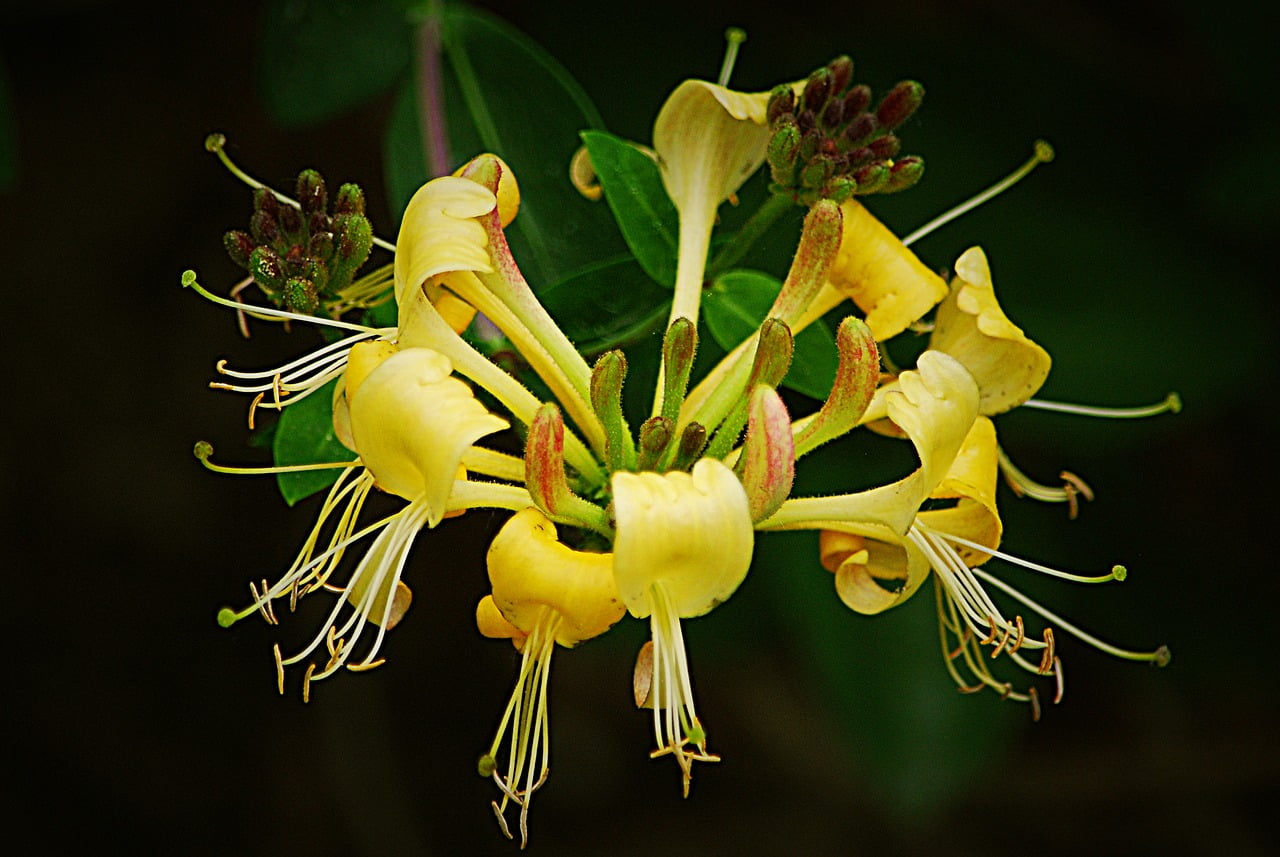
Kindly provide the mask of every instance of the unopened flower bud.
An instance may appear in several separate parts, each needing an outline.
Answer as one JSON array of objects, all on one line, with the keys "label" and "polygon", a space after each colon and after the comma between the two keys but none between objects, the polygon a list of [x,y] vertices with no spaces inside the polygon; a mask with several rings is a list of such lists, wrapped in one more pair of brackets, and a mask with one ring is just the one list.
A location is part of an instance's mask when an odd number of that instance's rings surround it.
[{"label": "unopened flower bud", "polygon": [[768,122],[771,127],[784,116],[793,114],[795,106],[795,95],[790,85],[782,84],[772,90],[766,109]]},{"label": "unopened flower bud", "polygon": [[251,237],[242,231],[232,230],[224,234],[223,239],[224,247],[232,261],[239,266],[247,269],[249,265],[249,256],[253,252],[255,245]]},{"label": "unopened flower bud", "polygon": [[327,206],[327,189],[323,179],[319,172],[313,169],[306,169],[299,173],[296,184],[296,197],[301,207],[302,213],[309,216],[317,212],[323,213]]},{"label": "unopened flower bud", "polygon": [[365,201],[362,189],[355,183],[345,183],[339,189],[334,206],[334,215],[349,214],[365,215]]},{"label": "unopened flower bud", "polygon": [[758,385],[752,393],[748,413],[748,426],[741,454],[735,472],[739,475],[746,493],[752,521],[760,521],[772,515],[789,496],[794,478],[795,456],[791,420],[786,408],[776,390],[764,385]]},{"label": "unopened flower bud", "polygon": [[901,147],[901,141],[893,134],[886,134],[871,141],[867,147],[875,159],[888,160],[896,157]]},{"label": "unopened flower bud", "polygon": [[671,442],[674,428],[672,421],[664,416],[655,416],[645,421],[641,426],[639,434],[639,447],[636,466],[638,471],[651,471],[656,469]]},{"label": "unopened flower bud", "polygon": [[774,181],[780,184],[786,184],[790,182],[797,152],[801,141],[801,133],[793,118],[787,117],[777,125],[768,143],[767,158]]},{"label": "unopened flower bud", "polygon": [[853,61],[846,55],[842,55],[833,60],[827,67],[831,74],[832,86],[832,94],[842,93],[851,81],[853,72]]},{"label": "unopened flower bud", "polygon": [[904,81],[896,86],[882,100],[876,111],[876,116],[881,125],[887,129],[893,129],[908,119],[921,105],[924,95],[924,87],[916,81]]},{"label": "unopened flower bud", "polygon": [[847,123],[852,121],[869,105],[872,93],[869,86],[861,84],[851,88],[844,96],[842,100],[842,121]]},{"label": "unopened flower bud", "polygon": [[261,245],[274,243],[279,237],[279,227],[274,212],[256,210],[250,219],[250,233],[255,243]]},{"label": "unopened flower bud", "polygon": [[823,110],[833,90],[833,76],[830,70],[826,68],[822,68],[813,73],[809,78],[804,88],[801,102],[805,110],[812,111],[816,114]]},{"label": "unopened flower bud", "polygon": [[881,191],[885,193],[897,192],[909,188],[919,181],[923,175],[925,166],[921,158],[914,156],[899,159],[890,170],[889,179]]},{"label": "unopened flower bud", "polygon": [[303,223],[302,216],[298,209],[290,205],[285,205],[280,207],[277,220],[281,232],[285,240],[296,241],[300,235]]},{"label": "unopened flower bud", "polygon": [[634,441],[622,410],[621,393],[627,370],[627,364],[623,351],[613,350],[601,355],[593,368],[590,383],[590,395],[592,406],[605,431],[607,464],[610,472],[629,469],[634,466],[635,458]]},{"label": "unopened flower bud", "polygon": [[868,113],[858,113],[844,131],[844,137],[847,144],[852,147],[858,147],[864,145],[877,131],[880,126],[876,117]]},{"label": "unopened flower bud", "polygon": [[285,306],[291,311],[308,315],[314,314],[319,304],[318,296],[315,285],[310,279],[299,277],[291,277],[286,282],[283,291],[283,298]]},{"label": "unopened flower bud", "polygon": [[881,163],[873,163],[856,170],[853,177],[857,184],[857,194],[864,195],[879,192],[888,180],[890,175],[890,169]]},{"label": "unopened flower bud", "polygon": [[256,247],[250,254],[248,262],[248,270],[260,287],[269,293],[276,293],[282,290],[284,286],[285,272],[281,261],[277,253],[271,248],[265,245]]}]

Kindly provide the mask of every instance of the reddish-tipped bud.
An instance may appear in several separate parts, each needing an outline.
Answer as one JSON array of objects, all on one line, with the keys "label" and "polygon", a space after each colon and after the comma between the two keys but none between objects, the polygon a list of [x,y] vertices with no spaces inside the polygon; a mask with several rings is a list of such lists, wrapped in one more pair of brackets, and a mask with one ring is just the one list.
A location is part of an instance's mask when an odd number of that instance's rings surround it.
[{"label": "reddish-tipped bud", "polygon": [[259,246],[251,252],[249,259],[248,270],[260,287],[269,294],[279,292],[284,288],[285,273],[283,264],[277,253],[268,246]]},{"label": "reddish-tipped bud", "polygon": [[924,95],[924,87],[916,81],[903,81],[893,88],[881,102],[876,111],[876,116],[881,125],[887,129],[893,129],[908,119],[921,105]]},{"label": "reddish-tipped bud", "polygon": [[249,256],[253,252],[255,245],[251,237],[242,231],[232,230],[224,234],[223,239],[224,247],[232,261],[239,266],[247,269],[249,265]]},{"label": "reddish-tipped bud", "polygon": [[843,93],[851,81],[854,67],[852,59],[845,54],[833,60],[827,67],[831,74],[833,95]]},{"label": "reddish-tipped bud", "polygon": [[323,213],[327,206],[327,189],[324,181],[319,172],[313,169],[307,169],[299,173],[296,184],[296,197],[304,214],[309,216],[317,212]]},{"label": "reddish-tipped bud", "polygon": [[836,340],[839,359],[836,376],[831,392],[821,408],[795,436],[795,457],[800,457],[818,446],[846,433],[856,426],[874,396],[879,376],[879,351],[871,331],[863,321],[853,316],[846,318],[837,329]]},{"label": "reddish-tipped bud", "polygon": [[362,189],[354,183],[347,183],[340,186],[334,206],[334,215],[347,214],[365,215],[365,201]]},{"label": "reddish-tipped bud", "polygon": [[789,496],[794,479],[795,455],[791,420],[782,399],[773,388],[761,384],[753,390],[749,403],[747,430],[742,450],[735,470],[744,486],[752,519],[757,522],[771,516]]},{"label": "reddish-tipped bud", "polygon": [[923,175],[925,167],[923,160],[915,156],[909,156],[897,161],[890,170],[889,178],[881,192],[895,192],[907,189],[917,183]]},{"label": "reddish-tipped bud", "polygon": [[809,78],[804,88],[801,102],[805,110],[817,113],[823,109],[833,91],[833,75],[829,69],[823,68],[813,73]]},{"label": "reddish-tipped bud", "polygon": [[795,96],[791,87],[784,84],[772,89],[766,110],[767,119],[771,127],[783,116],[793,114],[795,107]]}]

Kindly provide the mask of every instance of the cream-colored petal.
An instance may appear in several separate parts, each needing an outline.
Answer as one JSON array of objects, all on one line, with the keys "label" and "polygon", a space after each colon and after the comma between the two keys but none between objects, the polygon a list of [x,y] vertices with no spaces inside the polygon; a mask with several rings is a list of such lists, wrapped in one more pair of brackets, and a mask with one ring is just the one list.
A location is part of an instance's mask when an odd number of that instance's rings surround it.
[{"label": "cream-colored petal", "polygon": [[828,274],[829,284],[852,300],[865,314],[865,320],[876,341],[883,341],[901,332],[923,316],[948,294],[946,283],[930,269],[885,226],[854,198],[842,204],[842,237],[838,254]]},{"label": "cream-colored petal", "polygon": [[766,120],[768,93],[739,93],[706,81],[686,80],[675,89],[661,108],[654,127],[654,147],[658,155],[665,187],[681,216],[704,220],[713,216],[716,207],[738,189],[763,163],[770,134]]},{"label": "cream-colored petal", "polygon": [[926,351],[920,356],[916,369],[902,373],[896,389],[885,396],[885,410],[915,446],[921,464],[917,470],[899,481],[858,493],[823,497],[787,499],[775,515],[758,524],[759,529],[785,529],[812,528],[841,530],[858,533],[868,524],[876,524],[905,535],[923,502],[943,480],[977,415],[978,387],[960,362],[940,352]]},{"label": "cream-colored petal", "polygon": [[453,367],[445,356],[426,348],[408,348],[389,356],[361,383],[350,401],[351,428],[357,452],[381,489],[410,500],[422,500],[429,510],[428,521],[433,527],[447,511],[447,504],[462,453],[481,437],[508,427],[508,422],[486,411],[463,381],[449,376]]},{"label": "cream-colored petal", "polygon": [[619,620],[626,611],[614,583],[612,554],[573,550],[559,541],[554,524],[535,508],[528,508],[511,517],[494,538],[487,555],[488,574],[493,590],[493,602],[506,620],[525,633],[531,633],[545,607],[556,611],[562,617],[556,631],[556,641],[568,647],[603,633]]},{"label": "cream-colored petal", "polygon": [[483,226],[475,219],[492,211],[498,200],[488,189],[466,178],[448,176],[432,180],[417,191],[405,211],[398,239],[394,270],[396,301],[403,306],[413,291],[434,276],[455,271],[476,271],[489,272],[493,270],[488,250],[488,241]]},{"label": "cream-colored petal", "polygon": [[980,247],[972,247],[959,257],[955,266],[957,277],[952,283],[950,295],[939,307],[930,341],[931,348],[947,352],[964,364],[978,383],[981,397],[981,412],[988,415],[1004,412],[1023,403],[1038,391],[1048,374],[1052,359],[1043,348],[1026,337],[1022,330],[1007,318],[997,301],[987,259]]},{"label": "cream-colored petal", "polygon": [[701,459],[689,474],[678,470],[661,474],[616,472],[612,479],[617,534],[614,545],[615,580],[623,601],[634,617],[644,618],[651,613],[650,589],[654,583],[662,583],[677,614],[683,618],[704,614],[729,597],[746,576],[753,550],[753,530],[747,498],[743,487],[731,470],[716,459]]},{"label": "cream-colored petal", "polygon": [[[974,423],[946,477],[930,496],[936,499],[957,499],[955,507],[923,511],[918,518],[932,530],[961,537],[969,541],[995,548],[999,546],[1002,533],[1002,524],[996,507],[996,487],[998,468],[998,456],[995,427],[989,418],[979,417]],[[956,543],[955,550],[970,567],[982,564],[990,555]]]}]

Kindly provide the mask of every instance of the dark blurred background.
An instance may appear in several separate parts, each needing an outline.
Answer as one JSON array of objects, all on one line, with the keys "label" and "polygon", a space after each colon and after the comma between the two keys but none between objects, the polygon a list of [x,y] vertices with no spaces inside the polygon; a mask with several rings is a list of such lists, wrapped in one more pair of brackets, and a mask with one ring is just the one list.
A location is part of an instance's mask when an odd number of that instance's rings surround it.
[{"label": "dark blurred background", "polygon": [[[1119,406],[1183,393],[1183,414],[1124,424],[1018,411],[1000,420],[1001,439],[1025,469],[1046,478],[1064,466],[1086,476],[1100,496],[1070,523],[1061,509],[1004,501],[1009,549],[1080,570],[1126,562],[1130,580],[1101,590],[1031,582],[1027,588],[1103,637],[1138,648],[1168,643],[1175,659],[1164,671],[1119,661],[1067,640],[1067,698],[1032,725],[1025,707],[956,693],[939,658],[930,594],[872,621],[841,608],[806,536],[761,540],[756,574],[713,616],[686,624],[700,712],[723,763],[698,769],[688,802],[671,761],[649,761],[649,716],[630,707],[630,662],[645,630],[633,621],[556,661],[552,698],[554,774],[532,805],[532,853],[660,853],[1267,854],[1280,850],[1273,812],[1280,791],[1273,644],[1277,587],[1272,506],[1277,407],[1274,263],[1261,252],[1275,237],[1280,126],[1275,116],[1274,33],[1228,2],[1020,3],[1004,0],[879,4],[653,3],[636,11],[605,3],[483,3],[537,39],[583,83],[614,133],[647,142],[656,108],[681,78],[717,74],[726,24],[749,30],[733,83],[761,90],[847,52],[877,91],[909,76],[927,85],[926,105],[903,135],[930,167],[920,188],[873,206],[890,225],[905,231],[1005,174],[1044,136],[1059,157],[1005,197],[920,243],[917,251],[936,268],[979,240],[987,249],[1005,308],[1056,360],[1044,397]],[[0,247],[9,262],[1,343],[11,394],[4,421],[4,627],[11,666],[3,703],[10,842],[42,855],[113,847],[139,854],[511,854],[489,812],[493,786],[473,773],[516,674],[512,649],[476,635],[471,610],[485,590],[482,546],[501,518],[473,513],[419,543],[409,575],[419,601],[388,641],[383,669],[321,684],[309,705],[276,695],[271,650],[277,631],[253,620],[221,631],[215,609],[245,601],[247,579],[277,576],[310,526],[315,502],[288,511],[270,481],[210,476],[190,456],[194,439],[212,439],[223,461],[262,460],[245,442],[243,401],[205,389],[217,356],[258,367],[310,347],[310,334],[263,330],[243,341],[230,315],[178,287],[178,273],[191,266],[215,289],[239,278],[219,245],[222,231],[246,223],[250,196],[201,146],[206,132],[225,131],[240,162],[258,177],[286,187],[302,166],[365,186],[377,230],[395,236],[379,159],[390,94],[318,126],[283,128],[265,108],[257,82],[260,4],[56,2],[4,6],[0,51],[17,146],[16,176],[0,194]],[[311,612],[278,629],[287,650],[311,631]]]}]

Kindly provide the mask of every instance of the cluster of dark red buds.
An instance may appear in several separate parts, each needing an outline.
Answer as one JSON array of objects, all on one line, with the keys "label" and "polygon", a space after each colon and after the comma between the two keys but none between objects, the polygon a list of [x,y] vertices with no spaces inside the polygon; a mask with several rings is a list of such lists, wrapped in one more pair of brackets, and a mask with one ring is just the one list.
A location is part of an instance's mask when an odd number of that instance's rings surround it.
[{"label": "cluster of dark red buds", "polygon": [[348,182],[339,188],[331,216],[328,212],[328,196],[325,181],[317,171],[308,169],[299,174],[296,186],[298,206],[282,201],[267,187],[254,190],[254,209],[248,233],[236,230],[224,234],[224,245],[233,261],[247,270],[263,293],[278,306],[294,312],[313,315],[338,296],[370,254],[373,241],[372,226],[365,214],[364,194],[359,186]]},{"label": "cluster of dark red buds", "polygon": [[894,131],[916,111],[923,100],[924,88],[914,80],[899,83],[871,110],[871,89],[864,84],[851,85],[853,66],[851,58],[843,55],[809,76],[799,97],[791,86],[781,85],[771,93],[767,116],[772,133],[767,153],[775,192],[789,195],[800,204],[811,205],[822,198],[842,202],[851,196],[900,191],[916,183],[923,174],[924,162],[917,156],[897,157],[901,144]]}]

